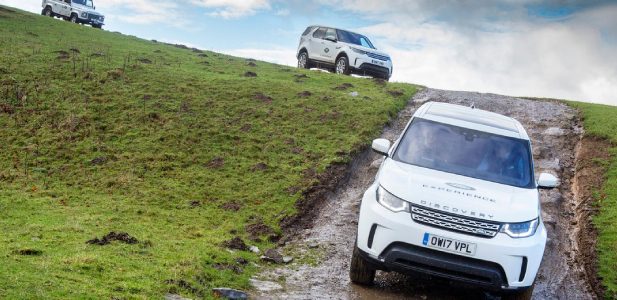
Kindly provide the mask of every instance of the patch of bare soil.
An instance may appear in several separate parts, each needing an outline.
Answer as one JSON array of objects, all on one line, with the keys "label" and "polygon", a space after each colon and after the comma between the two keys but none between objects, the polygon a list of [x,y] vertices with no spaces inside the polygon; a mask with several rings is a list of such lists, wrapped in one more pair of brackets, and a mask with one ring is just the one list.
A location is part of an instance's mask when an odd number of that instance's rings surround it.
[{"label": "patch of bare soil", "polygon": [[212,159],[205,165],[209,168],[212,169],[218,169],[223,167],[225,162],[224,158],[222,157],[216,157]]},{"label": "patch of bare soil", "polygon": [[261,102],[268,103],[272,103],[273,99],[273,98],[264,94],[260,92],[258,92],[252,97],[256,100],[263,101]]},{"label": "patch of bare soil", "polygon": [[611,158],[608,150],[611,146],[609,141],[602,139],[586,137],[582,139],[577,150],[576,173],[573,181],[572,188],[576,201],[576,205],[578,230],[573,231],[572,238],[577,241],[579,253],[577,258],[579,262],[584,268],[586,278],[593,290],[596,298],[601,299],[604,294],[604,289],[598,276],[598,263],[596,250],[597,232],[593,225],[592,220],[593,216],[598,213],[598,208],[594,205],[594,191],[600,191],[606,179],[605,176],[606,167],[598,163],[598,160],[608,160]]},{"label": "patch of bare soil", "polygon": [[[350,164],[330,166],[324,174],[316,175],[319,183],[303,192],[302,198],[297,204],[299,215],[287,218],[281,222],[286,233],[282,240],[288,247],[302,254],[317,249],[323,259],[315,266],[297,263],[262,272],[255,282],[284,281],[281,288],[271,284],[256,287],[256,298],[315,299],[454,299],[462,297],[473,299],[491,298],[482,291],[466,288],[444,280],[419,276],[406,276],[393,272],[377,272],[374,286],[366,287],[351,284],[348,273],[351,254],[354,246],[360,202],[364,191],[371,185],[382,158],[367,149],[354,157]],[[576,200],[572,191],[576,162],[575,151],[583,132],[577,111],[562,103],[554,101],[539,101],[489,94],[424,89],[416,94],[384,131],[381,137],[394,140],[398,137],[417,108],[427,101],[445,102],[475,107],[513,117],[521,122],[532,139],[536,173],[548,172],[558,176],[562,183],[558,189],[541,191],[542,215],[549,237],[534,291],[534,299],[592,299],[591,289],[586,280],[584,269],[579,259],[579,252],[576,239],[571,239],[571,232],[578,229]]]},{"label": "patch of bare soil", "polygon": [[139,241],[125,232],[111,232],[101,238],[100,239],[95,237],[95,238],[90,240],[86,242],[87,244],[100,245],[107,245],[114,241],[118,241],[127,244],[135,244],[139,243]]},{"label": "patch of bare soil", "polygon": [[246,72],[245,72],[243,76],[246,77],[257,77],[257,74],[254,72],[248,71]]},{"label": "patch of bare soil", "polygon": [[335,90],[346,90],[353,87],[353,84],[349,83],[344,83],[340,85],[333,88]]},{"label": "patch of bare soil", "polygon": [[304,91],[299,93],[296,95],[300,98],[305,98],[309,97],[313,95],[313,93],[309,91]]},{"label": "patch of bare soil", "polygon": [[233,238],[227,241],[223,242],[223,246],[229,249],[239,250],[244,251],[248,250],[248,246],[245,243],[241,238],[236,236],[236,237]]}]

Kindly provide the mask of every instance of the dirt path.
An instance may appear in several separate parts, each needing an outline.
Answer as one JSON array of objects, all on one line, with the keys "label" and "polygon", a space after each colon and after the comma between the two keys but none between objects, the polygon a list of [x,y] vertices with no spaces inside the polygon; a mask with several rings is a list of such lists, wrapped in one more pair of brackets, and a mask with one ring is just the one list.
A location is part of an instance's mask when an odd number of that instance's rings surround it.
[{"label": "dirt path", "polygon": [[[534,293],[535,299],[592,299],[580,260],[576,243],[578,233],[575,212],[576,204],[572,189],[575,161],[575,150],[582,134],[576,110],[560,103],[529,100],[498,95],[425,89],[417,94],[389,127],[385,128],[382,137],[393,140],[401,133],[416,108],[428,101],[445,102],[469,106],[473,103],[478,108],[514,117],[524,125],[532,140],[537,173],[547,171],[559,176],[563,182],[558,190],[541,191],[544,221],[548,231],[549,238]],[[302,231],[285,247],[302,251],[311,251],[317,245],[317,250],[323,257],[316,266],[294,264],[262,273],[257,279],[284,283],[280,284],[256,284],[257,298],[326,299],[430,299],[483,298],[484,294],[480,291],[467,290],[438,280],[429,280],[390,273],[378,272],[375,286],[367,288],[351,284],[348,275],[349,262],[353,246],[360,202],[363,193],[373,180],[377,169],[379,156],[367,151],[354,160],[352,167],[352,175],[346,185],[328,198],[314,221],[314,227]]]}]

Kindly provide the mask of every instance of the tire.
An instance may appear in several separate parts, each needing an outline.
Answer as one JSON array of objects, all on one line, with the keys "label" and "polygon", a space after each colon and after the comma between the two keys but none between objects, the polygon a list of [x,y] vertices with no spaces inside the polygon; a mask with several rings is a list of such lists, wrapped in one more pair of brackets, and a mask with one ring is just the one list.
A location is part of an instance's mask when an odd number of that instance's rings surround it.
[{"label": "tire", "polygon": [[92,25],[92,27],[98,29],[102,29],[102,25]]},{"label": "tire", "polygon": [[302,51],[299,55],[298,58],[298,68],[304,69],[308,69],[310,68],[310,64],[308,55],[306,51]]},{"label": "tire", "polygon": [[50,17],[53,17],[54,15],[52,10],[51,7],[48,6],[44,8],[42,12],[42,15]]},{"label": "tire", "polygon": [[370,266],[359,253],[359,250],[355,244],[354,247],[354,252],[353,250],[350,266],[350,278],[353,283],[365,285],[369,285],[373,284],[376,270],[370,267]]},{"label": "tire", "polygon": [[348,59],[346,56],[342,56],[338,58],[335,65],[335,70],[336,74],[350,75],[350,69]]},{"label": "tire", "polygon": [[501,298],[504,300],[528,300],[532,299],[533,289],[534,291],[535,284],[526,289],[512,294],[509,294],[505,295]]},{"label": "tire", "polygon": [[76,14],[72,14],[70,17],[69,21],[72,23],[78,23],[78,16]]}]

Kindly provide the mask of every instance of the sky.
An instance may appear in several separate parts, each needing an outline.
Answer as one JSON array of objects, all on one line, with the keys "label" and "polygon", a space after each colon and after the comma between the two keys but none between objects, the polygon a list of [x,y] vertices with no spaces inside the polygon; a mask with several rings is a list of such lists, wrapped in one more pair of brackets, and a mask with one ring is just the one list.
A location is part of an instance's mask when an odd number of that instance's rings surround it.
[{"label": "sky", "polygon": [[[367,35],[377,48],[391,54],[394,66],[393,81],[414,83],[442,89],[487,92],[517,96],[546,97],[617,105],[617,1],[521,0],[471,0],[465,1],[443,0],[287,0],[94,0],[95,8],[106,16],[105,30],[117,31],[143,38],[169,42],[287,65],[296,65],[296,53],[300,35],[308,25],[319,24],[351,30]],[[0,4],[11,6],[37,13],[41,11],[41,0],[0,0]]]}]

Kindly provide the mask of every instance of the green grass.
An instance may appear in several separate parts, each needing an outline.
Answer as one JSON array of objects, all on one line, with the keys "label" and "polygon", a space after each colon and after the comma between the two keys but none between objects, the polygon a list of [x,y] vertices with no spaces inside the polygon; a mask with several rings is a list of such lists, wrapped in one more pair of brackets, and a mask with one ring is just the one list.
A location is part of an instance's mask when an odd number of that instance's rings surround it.
[{"label": "green grass", "polygon": [[584,120],[584,126],[586,134],[607,139],[611,141],[613,146],[609,151],[612,157],[612,161],[608,162],[602,162],[603,166],[607,167],[606,180],[602,193],[602,197],[600,197],[598,192],[597,203],[600,209],[598,215],[594,217],[593,223],[597,229],[599,234],[597,243],[599,274],[606,289],[606,298],[617,298],[617,254],[617,146],[617,107],[586,103],[570,102],[570,104],[578,108],[582,111]]},{"label": "green grass", "polygon": [[[279,220],[297,213],[294,206],[304,189],[316,183],[315,176],[334,163],[347,162],[354,152],[367,145],[416,91],[413,85],[390,83],[385,86],[369,80],[308,71],[261,62],[249,67],[246,60],[206,51],[207,58],[189,50],[26,13],[11,11],[0,5],[0,237],[0,298],[40,299],[51,298],[161,298],[167,291],[194,298],[211,297],[211,287],[249,288],[248,279],[260,269],[249,262],[240,273],[214,268],[218,264],[235,265],[238,257],[261,264],[256,254],[245,251],[228,252],[220,243],[237,235],[248,241],[245,225],[264,223],[280,234]],[[89,245],[86,241],[112,231],[127,232],[141,242],[134,245],[115,242],[107,246]],[[263,249],[274,246],[265,234],[259,242],[248,242]],[[221,207],[230,202],[239,205],[238,212]],[[333,89],[344,82],[354,86],[346,91]],[[258,92],[272,98],[265,101],[254,98]],[[256,72],[257,77],[242,77],[246,71]],[[305,90],[313,94],[304,98],[298,95]],[[359,97],[348,95],[357,90]],[[304,73],[308,78],[295,77]]]}]

